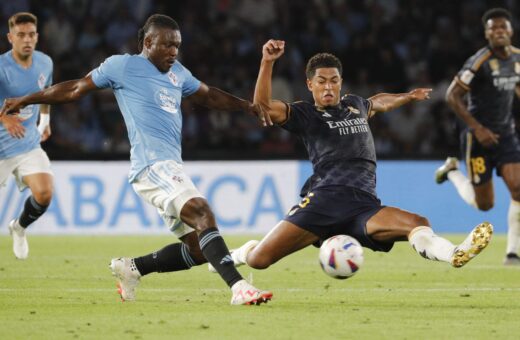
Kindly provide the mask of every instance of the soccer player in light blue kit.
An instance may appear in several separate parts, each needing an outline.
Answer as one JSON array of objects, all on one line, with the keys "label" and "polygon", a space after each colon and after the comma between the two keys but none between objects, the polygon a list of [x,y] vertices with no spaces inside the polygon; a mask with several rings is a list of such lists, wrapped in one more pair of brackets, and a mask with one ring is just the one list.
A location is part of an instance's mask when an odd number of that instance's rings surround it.
[{"label": "soccer player in light blue kit", "polygon": [[[53,189],[53,178],[48,157],[40,146],[40,142],[46,140],[51,135],[50,124],[50,105],[41,105],[30,105],[23,108],[17,116],[5,116],[0,118],[0,186],[4,186],[11,172],[15,177],[17,185],[21,191],[29,187],[32,195],[26,199],[22,213],[19,218],[10,222],[8,227],[13,239],[13,250],[15,255],[19,260],[28,258],[29,249],[26,234],[26,228],[46,211],[51,201]],[[12,46],[12,50],[0,55],[0,99],[16,96],[21,96],[36,92],[51,85],[52,80],[53,64],[51,58],[35,49],[38,38],[37,27],[37,19],[32,13],[21,12],[14,15],[8,20],[9,32],[7,36]],[[41,121],[37,127],[38,116]]]},{"label": "soccer player in light blue kit", "polygon": [[139,55],[116,55],[109,58],[84,78],[60,83],[40,92],[27,96],[5,100],[0,116],[30,104],[38,103],[57,104],[75,100],[99,88],[112,88],[126,124],[131,145],[131,167],[129,180],[136,192],[144,199],[156,207],[167,225],[182,242],[169,245],[162,249],[149,255],[134,259],[124,258],[113,259],[110,266],[114,275],[118,278],[119,291],[123,300],[135,300],[135,289],[141,276],[154,272],[166,272],[184,270],[209,261],[232,290],[231,305],[258,304],[271,300],[272,292],[257,289],[243,279],[235,268],[227,247],[217,228],[214,215],[206,201],[183,170],[181,155],[181,136],[182,120],[180,104],[183,98],[188,97],[198,104],[215,109],[230,110],[241,110],[260,115],[265,122],[261,108],[213,87],[209,87],[198,80],[176,59],[181,42],[181,36],[178,24],[168,16],[155,14],[150,17],[139,32]]}]

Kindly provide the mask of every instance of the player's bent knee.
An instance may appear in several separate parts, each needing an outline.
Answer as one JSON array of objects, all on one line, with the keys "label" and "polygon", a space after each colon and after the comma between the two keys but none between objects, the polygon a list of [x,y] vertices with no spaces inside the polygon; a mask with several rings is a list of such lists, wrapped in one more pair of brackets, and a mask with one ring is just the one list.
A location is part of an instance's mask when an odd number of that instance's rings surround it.
[{"label": "player's bent knee", "polygon": [[430,226],[430,223],[428,219],[427,218],[417,214],[414,214],[413,219],[412,225],[413,227],[422,226]]},{"label": "player's bent knee", "polygon": [[216,227],[215,219],[214,215],[206,200],[202,198],[193,198],[186,203],[183,207],[181,213],[181,219],[197,230],[202,231],[212,227]]},{"label": "player's bent knee", "polygon": [[271,259],[264,256],[255,256],[252,252],[247,258],[247,265],[252,268],[257,269],[266,269],[273,263]]},{"label": "player's bent knee", "polygon": [[33,196],[37,203],[41,205],[47,206],[51,203],[52,197],[52,193],[53,195],[52,189],[49,188],[47,189],[35,190],[37,191],[33,192]]}]

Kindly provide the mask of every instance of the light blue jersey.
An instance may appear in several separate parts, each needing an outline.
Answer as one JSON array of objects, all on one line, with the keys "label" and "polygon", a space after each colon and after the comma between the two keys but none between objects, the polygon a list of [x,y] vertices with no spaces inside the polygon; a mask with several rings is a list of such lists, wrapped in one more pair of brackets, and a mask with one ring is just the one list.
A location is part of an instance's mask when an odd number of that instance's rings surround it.
[{"label": "light blue jersey", "polygon": [[97,68],[92,73],[92,78],[96,86],[100,88],[112,88],[126,124],[131,147],[131,170],[129,175],[130,183],[146,167],[162,160],[173,160],[182,164],[181,149],[182,115],[180,106],[182,98],[194,93],[200,88],[200,81],[193,76],[180,62],[176,61],[168,73],[161,73],[144,55],[130,55],[126,54],[109,57]]},{"label": "light blue jersey", "polygon": [[[4,99],[9,98],[22,96],[37,92],[52,84],[53,63],[50,57],[43,53],[38,51],[33,51],[32,64],[27,70],[14,61],[12,54],[12,50],[0,55],[0,103],[3,103]],[[24,120],[22,123],[25,128],[25,134],[23,138],[19,139],[10,136],[2,124],[0,124],[0,159],[10,158],[30,151],[36,148],[40,148],[40,135],[37,129],[37,124],[39,113],[39,104],[30,105],[20,110],[19,117]]]}]

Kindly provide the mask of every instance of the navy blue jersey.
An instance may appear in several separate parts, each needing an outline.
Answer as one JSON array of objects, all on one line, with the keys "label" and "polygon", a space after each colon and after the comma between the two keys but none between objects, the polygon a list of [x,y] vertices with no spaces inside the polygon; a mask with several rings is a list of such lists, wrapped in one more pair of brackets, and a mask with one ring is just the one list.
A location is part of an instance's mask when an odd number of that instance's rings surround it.
[{"label": "navy blue jersey", "polygon": [[500,134],[513,134],[515,130],[515,125],[512,113],[512,106],[515,93],[515,87],[520,81],[520,49],[511,46],[511,55],[506,59],[499,59],[488,46],[481,49],[475,54],[468,59],[455,78],[458,84],[469,91],[469,95],[468,110],[480,123],[494,132]]},{"label": "navy blue jersey", "polygon": [[354,95],[345,95],[338,106],[324,109],[320,109],[308,102],[297,102],[289,104],[288,117],[281,127],[298,135],[303,141],[313,165],[314,173],[304,191],[320,187],[333,186],[347,186],[362,190],[376,196],[376,157],[373,139],[368,123],[368,116],[372,105],[370,101]]}]

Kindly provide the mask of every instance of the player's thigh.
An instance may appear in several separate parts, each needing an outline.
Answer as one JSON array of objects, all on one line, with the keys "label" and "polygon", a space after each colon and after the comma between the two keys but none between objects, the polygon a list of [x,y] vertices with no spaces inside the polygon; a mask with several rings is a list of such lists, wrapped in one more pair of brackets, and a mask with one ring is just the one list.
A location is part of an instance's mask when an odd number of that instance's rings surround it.
[{"label": "player's thigh", "polygon": [[367,234],[373,239],[380,242],[385,242],[402,241],[407,240],[409,234],[415,227],[422,226],[430,226],[429,222],[426,218],[414,213],[409,212],[395,207],[385,207],[380,210],[367,221],[366,228]]},{"label": "player's thigh", "polygon": [[520,163],[508,163],[501,166],[500,171],[502,177],[511,194],[512,198],[516,201],[520,201]]},{"label": "player's thigh", "polygon": [[53,187],[53,175],[46,173],[34,173],[36,174],[27,175],[23,177],[23,183],[28,186],[32,194],[37,202],[43,204],[49,204],[52,197]]},{"label": "player's thigh", "polygon": [[290,254],[306,247],[318,241],[320,239],[315,234],[303,229],[292,223],[284,220],[282,220],[269,232],[251,252],[248,257],[248,264],[253,267],[258,268],[264,268],[278,261],[284,257]]}]

